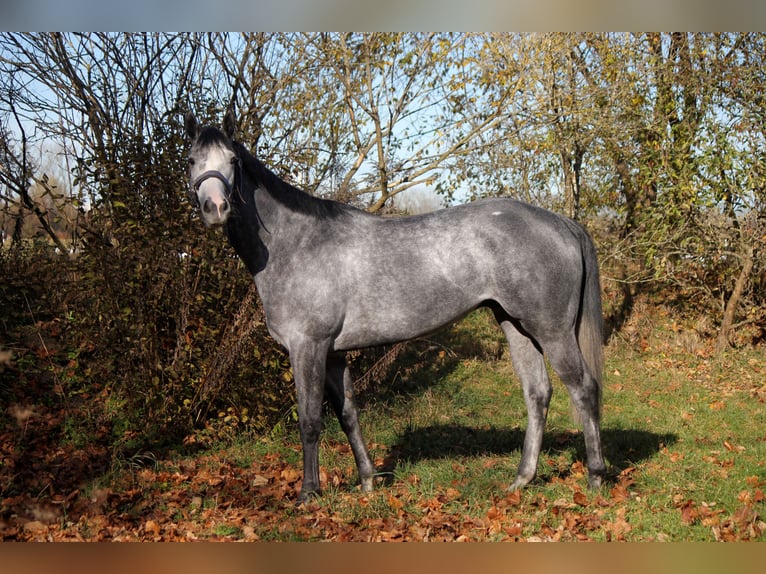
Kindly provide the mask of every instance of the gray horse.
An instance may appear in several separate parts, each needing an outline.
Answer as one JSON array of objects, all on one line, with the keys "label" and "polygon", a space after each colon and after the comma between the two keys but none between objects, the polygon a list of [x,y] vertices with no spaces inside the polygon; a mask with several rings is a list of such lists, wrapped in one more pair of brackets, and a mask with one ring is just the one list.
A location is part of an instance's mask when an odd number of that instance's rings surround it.
[{"label": "gray horse", "polygon": [[323,398],[326,392],[352,447],[363,491],[372,491],[375,471],[361,432],[345,351],[414,338],[435,330],[481,306],[490,307],[508,340],[513,364],[520,378],[529,416],[518,474],[508,490],[525,487],[535,476],[552,389],[545,365],[544,354],[567,388],[583,425],[590,487],[599,488],[605,471],[600,435],[602,352],[602,323],[598,265],[593,243],[584,228],[570,219],[509,198],[486,199],[424,215],[386,219],[343,204],[314,197],[281,180],[233,138],[236,119],[228,113],[222,128],[200,127],[192,114],[185,117],[185,128],[191,143],[189,156],[191,197],[207,226],[224,226],[229,239],[255,280],[271,335],[288,350],[295,379],[304,469],[300,502],[320,491],[318,449]]}]

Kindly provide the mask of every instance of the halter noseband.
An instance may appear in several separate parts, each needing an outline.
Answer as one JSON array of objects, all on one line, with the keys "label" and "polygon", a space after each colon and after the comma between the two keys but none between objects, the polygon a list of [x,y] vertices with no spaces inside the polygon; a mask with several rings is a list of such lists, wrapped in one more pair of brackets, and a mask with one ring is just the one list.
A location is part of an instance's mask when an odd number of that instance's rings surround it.
[{"label": "halter noseband", "polygon": [[212,178],[218,179],[223,183],[226,190],[227,195],[230,195],[233,186],[228,180],[220,171],[214,170],[209,170],[204,172],[197,177],[192,184],[192,186],[195,191],[199,191],[201,184],[206,180]]},{"label": "halter noseband", "polygon": [[199,207],[199,199],[197,193],[199,190],[202,183],[208,179],[214,178],[222,182],[224,186],[227,198],[230,197],[233,189],[233,185],[219,170],[207,170],[201,174],[192,182],[190,195],[192,203],[195,207]]}]

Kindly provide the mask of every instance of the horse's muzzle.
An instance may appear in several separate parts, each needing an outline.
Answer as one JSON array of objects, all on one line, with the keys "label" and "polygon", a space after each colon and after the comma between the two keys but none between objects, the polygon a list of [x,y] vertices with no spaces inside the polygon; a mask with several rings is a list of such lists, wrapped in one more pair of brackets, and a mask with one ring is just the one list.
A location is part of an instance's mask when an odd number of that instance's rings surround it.
[{"label": "horse's muzzle", "polygon": [[[201,209],[203,221],[210,226],[221,225],[225,223],[231,211],[231,206],[228,198],[232,190],[232,185],[226,177],[220,172],[216,170],[208,170],[199,175],[192,183],[192,201]],[[210,178],[217,179],[223,183],[225,190],[225,194],[215,194],[211,195],[203,194],[202,202],[199,197],[199,191],[202,183]]]},{"label": "horse's muzzle", "polygon": [[216,199],[209,197],[204,201],[201,207],[203,214],[203,219],[210,225],[219,225],[225,223],[231,210],[230,202],[225,197]]}]

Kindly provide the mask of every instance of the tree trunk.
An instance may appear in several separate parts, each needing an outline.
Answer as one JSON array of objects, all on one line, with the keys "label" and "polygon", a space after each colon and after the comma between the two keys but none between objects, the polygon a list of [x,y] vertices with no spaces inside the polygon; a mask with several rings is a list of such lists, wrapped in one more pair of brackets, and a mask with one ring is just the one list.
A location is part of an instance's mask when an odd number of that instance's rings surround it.
[{"label": "tree trunk", "polygon": [[723,318],[716,344],[716,351],[720,353],[726,350],[729,346],[729,339],[731,330],[734,323],[737,308],[754,265],[754,250],[752,245],[748,245],[746,249],[744,256],[743,266],[737,279],[733,290],[726,304]]}]

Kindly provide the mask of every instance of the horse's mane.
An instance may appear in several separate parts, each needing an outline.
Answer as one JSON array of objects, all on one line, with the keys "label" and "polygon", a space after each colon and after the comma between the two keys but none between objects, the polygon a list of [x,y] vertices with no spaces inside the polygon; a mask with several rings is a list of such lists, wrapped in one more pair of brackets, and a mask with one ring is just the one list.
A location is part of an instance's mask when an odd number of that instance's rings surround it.
[{"label": "horse's mane", "polygon": [[232,145],[242,164],[242,169],[259,185],[263,188],[279,203],[293,211],[313,216],[322,219],[333,219],[348,213],[351,208],[341,203],[313,196],[284,181],[269,169],[259,160],[250,153],[244,145],[232,140]]}]

